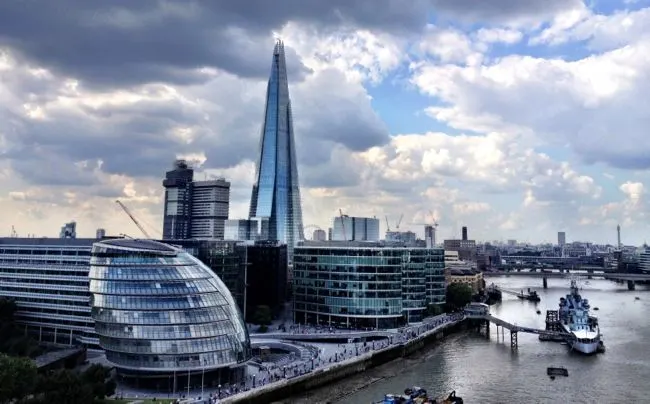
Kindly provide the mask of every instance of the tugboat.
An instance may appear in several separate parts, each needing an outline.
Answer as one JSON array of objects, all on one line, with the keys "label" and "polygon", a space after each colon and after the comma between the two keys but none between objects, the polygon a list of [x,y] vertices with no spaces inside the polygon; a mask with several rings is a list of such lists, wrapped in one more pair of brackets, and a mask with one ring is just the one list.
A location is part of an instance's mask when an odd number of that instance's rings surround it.
[{"label": "tugboat", "polygon": [[537,292],[528,288],[528,293],[526,294],[522,289],[521,293],[517,294],[518,299],[526,300],[534,302],[539,302],[542,300],[541,299]]},{"label": "tugboat", "polygon": [[414,386],[415,387],[405,389],[404,395],[386,394],[384,400],[374,404],[463,404],[463,399],[456,396],[456,392],[452,391],[447,397],[437,398],[429,398],[426,390],[420,387]]}]

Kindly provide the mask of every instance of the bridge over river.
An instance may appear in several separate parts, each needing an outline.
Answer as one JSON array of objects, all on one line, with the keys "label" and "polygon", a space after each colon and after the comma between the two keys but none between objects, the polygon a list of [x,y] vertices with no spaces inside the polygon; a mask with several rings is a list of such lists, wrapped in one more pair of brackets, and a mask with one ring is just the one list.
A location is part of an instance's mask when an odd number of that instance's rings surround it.
[{"label": "bridge over river", "polygon": [[628,290],[635,290],[635,282],[642,281],[650,281],[650,274],[636,273],[607,272],[593,270],[595,271],[569,272],[547,272],[543,271],[539,272],[527,271],[487,271],[483,273],[484,277],[498,277],[502,276],[521,277],[533,277],[542,279],[544,288],[547,288],[547,279],[552,278],[569,278],[577,276],[579,277],[600,278],[622,282],[627,281]]}]

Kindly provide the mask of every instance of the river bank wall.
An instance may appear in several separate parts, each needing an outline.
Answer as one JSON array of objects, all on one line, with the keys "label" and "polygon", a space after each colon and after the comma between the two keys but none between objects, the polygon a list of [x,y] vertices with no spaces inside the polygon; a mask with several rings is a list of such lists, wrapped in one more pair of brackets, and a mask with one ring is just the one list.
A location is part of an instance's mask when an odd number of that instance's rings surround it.
[{"label": "river bank wall", "polygon": [[221,403],[238,404],[266,404],[281,400],[317,388],[325,386],[394,360],[412,355],[426,346],[439,342],[446,336],[467,329],[467,320],[462,320],[457,322],[445,324],[433,330],[426,332],[415,338],[404,343],[369,352],[342,362],[299,376],[290,379],[286,379],[255,389],[239,395],[223,399]]}]

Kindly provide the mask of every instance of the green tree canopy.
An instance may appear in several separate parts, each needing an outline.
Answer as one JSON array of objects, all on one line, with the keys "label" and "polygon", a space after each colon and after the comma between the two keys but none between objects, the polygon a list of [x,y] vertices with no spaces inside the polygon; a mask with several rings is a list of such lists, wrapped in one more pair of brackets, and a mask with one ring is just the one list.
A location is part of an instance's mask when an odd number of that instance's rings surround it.
[{"label": "green tree canopy", "polygon": [[272,321],[272,316],[270,307],[266,305],[261,305],[256,307],[256,309],[253,320],[255,324],[259,325],[266,326],[270,325]]},{"label": "green tree canopy", "polygon": [[446,305],[449,310],[455,310],[464,307],[471,302],[473,293],[471,287],[465,284],[459,283],[452,283],[447,286],[446,297]]},{"label": "green tree canopy", "polygon": [[37,369],[35,364],[28,358],[18,358],[0,354],[0,403],[9,403],[15,400],[18,401],[31,394],[37,378]]}]

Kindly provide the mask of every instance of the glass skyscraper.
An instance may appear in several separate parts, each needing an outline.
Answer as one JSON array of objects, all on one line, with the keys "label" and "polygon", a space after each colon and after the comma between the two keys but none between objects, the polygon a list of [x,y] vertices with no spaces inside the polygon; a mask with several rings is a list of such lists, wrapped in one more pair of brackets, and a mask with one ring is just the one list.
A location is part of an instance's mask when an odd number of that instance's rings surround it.
[{"label": "glass skyscraper", "polygon": [[293,256],[293,248],[296,242],[304,239],[301,204],[291,106],[288,85],[284,46],[281,41],[277,41],[274,50],[270,77],[268,81],[265,110],[255,182],[253,186],[249,216],[251,218],[268,218],[268,234],[262,235],[263,239],[280,241],[287,244],[289,257]]}]

